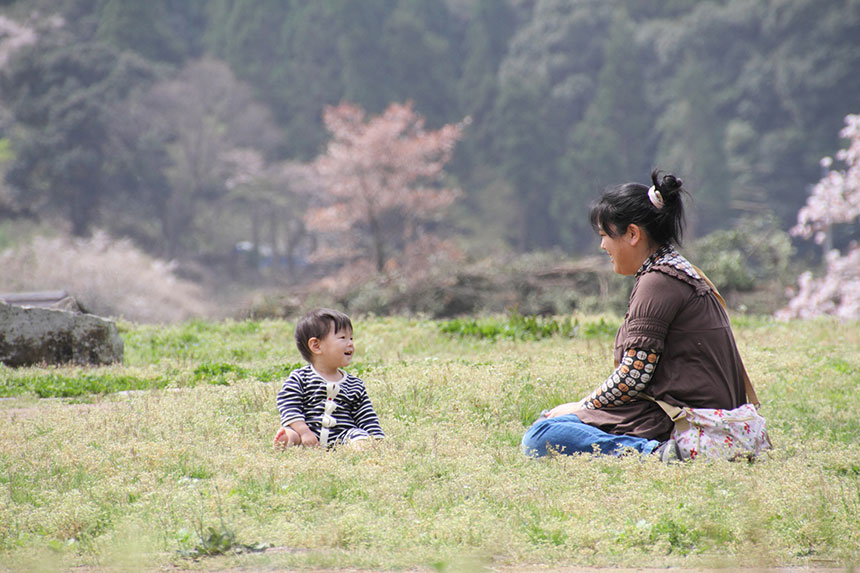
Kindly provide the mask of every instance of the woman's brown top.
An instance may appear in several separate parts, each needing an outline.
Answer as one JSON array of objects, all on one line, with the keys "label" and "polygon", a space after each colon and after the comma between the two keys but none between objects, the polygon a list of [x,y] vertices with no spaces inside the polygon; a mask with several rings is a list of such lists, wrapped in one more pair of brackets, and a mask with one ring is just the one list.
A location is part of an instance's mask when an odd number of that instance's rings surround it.
[{"label": "woman's brown top", "polygon": [[[746,399],[741,361],[727,315],[707,284],[672,247],[664,247],[644,265],[632,290],[627,314],[617,333],[615,343],[615,359],[618,364],[629,349],[645,350],[659,354],[659,361],[644,392],[658,399],[677,406],[732,409],[744,403]],[[627,403],[609,408],[585,409],[575,412],[581,421],[610,433],[631,435],[660,440],[668,439],[674,424],[657,404],[643,399],[635,399]]]}]

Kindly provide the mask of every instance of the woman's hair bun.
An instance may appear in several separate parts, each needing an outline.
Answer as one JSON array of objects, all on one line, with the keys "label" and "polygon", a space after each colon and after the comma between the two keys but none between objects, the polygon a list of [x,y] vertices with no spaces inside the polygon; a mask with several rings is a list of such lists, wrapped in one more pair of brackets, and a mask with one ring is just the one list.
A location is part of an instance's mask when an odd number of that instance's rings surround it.
[{"label": "woman's hair bun", "polygon": [[670,194],[681,189],[683,182],[680,178],[675,177],[673,174],[669,173],[664,174],[658,170],[653,170],[651,178],[656,189],[665,194],[668,193]]}]

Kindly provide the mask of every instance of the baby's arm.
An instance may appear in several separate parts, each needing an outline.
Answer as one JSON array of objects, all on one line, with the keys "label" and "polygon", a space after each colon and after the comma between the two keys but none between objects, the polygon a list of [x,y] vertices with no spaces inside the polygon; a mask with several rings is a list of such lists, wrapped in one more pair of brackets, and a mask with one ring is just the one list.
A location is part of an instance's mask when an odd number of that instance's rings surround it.
[{"label": "baby's arm", "polygon": [[[285,381],[277,396],[277,405],[280,415],[281,425],[287,440],[291,442],[291,432],[296,435],[295,445],[314,446],[318,445],[318,438],[310,429],[305,420],[302,398],[302,381],[298,371],[293,371]],[[276,438],[276,443],[281,434],[280,430]]]},{"label": "baby's arm", "polygon": [[301,421],[297,421],[290,424],[289,427],[280,427],[273,441],[276,449],[284,449],[291,446],[296,446],[300,445],[308,447],[314,447],[319,445],[318,439],[308,427],[306,423]]},{"label": "baby's arm", "polygon": [[366,431],[375,438],[384,438],[385,436],[378,419],[378,417],[374,409],[364,386],[362,384],[362,390],[353,417],[357,426]]},{"label": "baby's arm", "polygon": [[310,447],[319,446],[319,441],[316,435],[310,430],[305,421],[301,420],[297,420],[289,424],[290,429],[298,435],[300,442],[302,446]]}]

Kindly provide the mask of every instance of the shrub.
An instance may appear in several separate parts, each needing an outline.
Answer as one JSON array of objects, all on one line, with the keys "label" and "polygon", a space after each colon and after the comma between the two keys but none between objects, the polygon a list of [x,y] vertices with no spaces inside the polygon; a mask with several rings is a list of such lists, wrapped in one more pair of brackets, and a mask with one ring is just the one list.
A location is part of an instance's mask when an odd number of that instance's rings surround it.
[{"label": "shrub", "polygon": [[789,235],[778,228],[772,217],[748,217],[741,220],[736,228],[716,231],[693,242],[690,249],[693,262],[702,269],[720,290],[751,291],[762,283],[781,280],[787,272],[793,249]]},{"label": "shrub", "polygon": [[139,250],[128,239],[114,240],[104,232],[98,231],[89,239],[35,237],[30,244],[8,249],[0,254],[0,281],[5,289],[21,291],[66,290],[89,312],[103,316],[118,317],[137,322],[176,322],[195,316],[205,316],[213,312],[201,288],[194,284],[175,277],[176,264],[153,258]]},{"label": "shrub", "polygon": [[279,297],[269,296],[252,304],[248,314],[254,317],[290,317],[300,314],[297,310],[317,306],[336,306],[354,315],[369,314],[376,315],[421,314],[439,318],[504,313],[515,307],[523,316],[538,315],[547,316],[568,314],[575,311],[582,313],[621,312],[625,309],[631,283],[627,278],[614,274],[605,259],[596,257],[570,259],[555,252],[490,257],[470,262],[450,262],[430,267],[418,277],[396,271],[377,275],[369,279],[338,282],[334,284],[320,283],[313,288]]}]

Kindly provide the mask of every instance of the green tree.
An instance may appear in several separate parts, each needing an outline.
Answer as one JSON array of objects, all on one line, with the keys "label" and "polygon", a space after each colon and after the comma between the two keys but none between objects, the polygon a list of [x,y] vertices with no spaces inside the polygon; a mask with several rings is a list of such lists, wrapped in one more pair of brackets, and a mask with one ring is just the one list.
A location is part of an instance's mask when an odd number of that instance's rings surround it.
[{"label": "green tree", "polygon": [[782,2],[771,0],[762,18],[761,37],[756,43],[757,61],[747,61],[735,80],[741,91],[738,107],[741,119],[748,121],[757,134],[752,151],[752,174],[749,189],[764,189],[762,200],[787,223],[793,222],[795,212],[805,201],[806,185],[797,185],[798,181],[816,182],[819,175],[819,157],[832,154],[838,145],[831,134],[839,132],[844,116],[860,108],[860,53],[857,49],[857,39],[860,35],[860,7],[855,0],[839,0],[822,4],[813,0],[794,0]]},{"label": "green tree", "polygon": [[724,117],[720,112],[718,99],[715,95],[719,88],[719,80],[697,65],[694,61],[688,60],[682,64],[676,76],[672,78],[670,90],[676,94],[658,121],[657,128],[660,144],[656,165],[681,176],[694,191],[690,221],[692,234],[704,234],[722,226],[731,212],[731,185],[727,185],[723,141]]},{"label": "green tree", "polygon": [[328,137],[321,118],[323,108],[345,99],[357,103],[372,113],[379,113],[393,101],[413,100],[431,124],[440,124],[460,116],[456,93],[458,67],[451,47],[456,41],[451,39],[455,29],[445,3],[434,0],[368,0],[357,2],[343,0],[238,2],[219,0],[213,3],[207,44],[214,55],[228,62],[240,78],[254,86],[257,93],[274,112],[285,133],[283,155],[296,158],[309,158],[316,154]]},{"label": "green tree", "polygon": [[452,26],[452,18],[444,3],[437,0],[401,0],[385,21],[380,41],[386,63],[388,90],[381,89],[385,101],[414,101],[416,107],[431,125],[440,125],[459,113],[456,96],[457,68],[449,37]]},{"label": "green tree", "polygon": [[335,105],[345,97],[344,73],[339,40],[343,17],[340,13],[339,1],[325,0],[317,2],[301,2],[294,8],[288,21],[284,22],[282,41],[289,54],[274,73],[283,87],[277,107],[273,107],[285,129],[285,156],[311,160],[323,147],[328,136],[323,123],[323,110],[326,105]]},{"label": "green tree", "polygon": [[341,79],[344,99],[359,105],[370,113],[376,114],[382,112],[388,104],[391,91],[391,82],[388,57],[380,39],[384,36],[385,22],[396,7],[397,0],[368,0],[360,3],[341,1],[338,12],[337,39],[338,54],[342,65]]},{"label": "green tree", "polygon": [[98,220],[100,207],[105,197],[112,192],[104,176],[111,153],[108,134],[107,102],[122,100],[131,89],[152,80],[154,73],[134,55],[119,55],[107,45],[97,42],[79,42],[72,45],[68,37],[58,33],[43,38],[35,45],[21,51],[1,72],[0,89],[15,121],[10,137],[15,158],[6,175],[20,202],[42,213],[64,212],[75,235],[86,235],[92,224]]},{"label": "green tree", "polygon": [[99,38],[121,50],[130,50],[150,60],[177,63],[185,55],[182,43],[168,23],[167,0],[148,0],[144,2],[129,2],[122,0],[107,0],[100,14],[98,33]]},{"label": "green tree", "polygon": [[323,106],[336,104],[344,95],[343,66],[339,46],[341,42],[341,23],[344,17],[340,12],[340,0],[297,1],[272,0],[235,2],[231,0],[217,0],[212,3],[207,43],[210,53],[227,62],[241,80],[252,86],[259,99],[268,105],[284,133],[281,155],[305,159],[313,157],[324,143],[327,134],[322,122]]},{"label": "green tree", "polygon": [[511,244],[519,234],[519,216],[508,206],[512,203],[506,195],[512,191],[503,174],[497,168],[497,149],[493,137],[499,131],[490,118],[499,94],[498,71],[507,51],[509,42],[516,30],[515,11],[507,0],[479,0],[473,4],[463,41],[463,62],[457,86],[460,112],[472,118],[470,128],[464,132],[464,138],[456,149],[450,165],[450,171],[460,182],[465,195],[453,208],[457,224],[472,242],[483,242],[494,248]]},{"label": "green tree", "polygon": [[662,108],[660,164],[669,164],[696,183],[697,211],[708,216],[699,218],[702,232],[727,226],[728,222],[744,212],[774,212],[788,225],[804,199],[805,185],[797,183],[813,181],[819,174],[818,157],[833,153],[832,133],[837,131],[843,116],[860,106],[860,55],[855,48],[860,28],[860,12],[850,0],[822,4],[813,0],[775,0],[753,3],[742,0],[703,2],[675,22],[669,33],[656,22],[647,27],[650,36],[661,38],[654,42],[660,64],[656,74]]},{"label": "green tree", "polygon": [[497,91],[497,77],[498,69],[507,51],[508,44],[515,31],[515,22],[513,12],[507,1],[491,0],[479,0],[475,3],[465,39],[465,56],[458,89],[461,110],[467,114],[480,117],[490,109]]},{"label": "green tree", "polygon": [[646,181],[656,149],[654,126],[653,107],[647,100],[645,69],[646,61],[640,55],[645,51],[635,39],[634,26],[625,9],[619,8],[616,13],[607,41],[604,62],[597,79],[597,89],[582,121],[573,127],[561,171],[566,181],[576,181],[577,185],[558,186],[551,200],[560,235],[559,240],[569,247],[588,244],[592,233],[587,218],[588,207],[599,190],[609,185],[630,181]]},{"label": "green tree", "polygon": [[494,119],[500,127],[494,139],[498,155],[502,159],[499,167],[513,187],[513,195],[515,202],[512,206],[516,214],[515,246],[522,251],[550,247],[556,240],[547,192],[554,180],[556,164],[560,149],[558,132],[553,132],[551,123],[546,116],[547,107],[541,105],[545,99],[544,92],[540,86],[522,84],[507,84],[501,93],[494,111]]},{"label": "green tree", "polygon": [[568,134],[583,118],[597,91],[597,75],[603,64],[604,38],[613,14],[610,3],[587,0],[541,0],[536,3],[530,21],[517,31],[499,71],[499,94],[489,121],[493,126],[489,138],[494,142],[495,162],[514,189],[515,206],[520,227],[516,247],[522,250],[551,247],[560,244],[561,240],[552,200],[553,196],[570,192],[571,183],[564,179],[561,168]]}]

